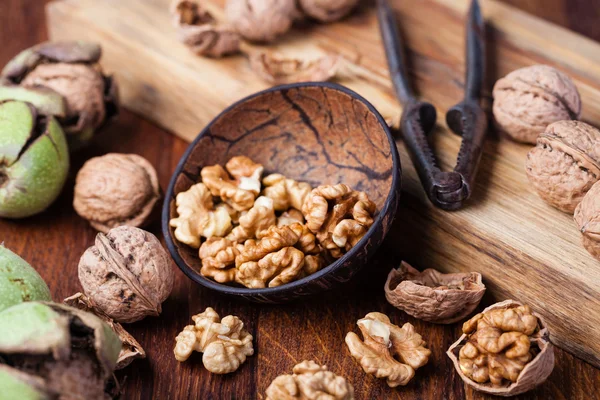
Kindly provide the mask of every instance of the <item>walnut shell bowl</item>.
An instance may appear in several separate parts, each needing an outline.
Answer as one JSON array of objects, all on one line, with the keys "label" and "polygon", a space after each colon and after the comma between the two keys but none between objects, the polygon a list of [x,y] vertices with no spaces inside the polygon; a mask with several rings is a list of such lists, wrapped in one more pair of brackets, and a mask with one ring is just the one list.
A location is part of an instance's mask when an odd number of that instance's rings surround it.
[{"label": "walnut shell bowl", "polygon": [[[212,290],[258,302],[280,303],[329,289],[348,280],[363,267],[382,242],[392,223],[397,209],[401,183],[401,166],[395,142],[385,121],[373,106],[363,98],[349,89],[333,83],[302,83],[274,87],[243,99],[226,109],[211,122],[191,144],[180,161],[172,177],[166,194],[162,217],[162,227],[168,249],[178,266],[190,279]],[[176,216],[175,198],[177,194],[188,189],[200,180],[200,172],[203,167],[216,164],[224,165],[230,158],[244,154],[265,167],[265,174],[277,172],[293,179],[309,182],[313,187],[323,184],[344,183],[356,190],[364,191],[377,206],[375,221],[363,238],[341,258],[317,272],[304,278],[278,287],[259,289],[252,289],[221,284],[204,277],[199,273],[201,265],[197,250],[177,241],[168,220]]]}]

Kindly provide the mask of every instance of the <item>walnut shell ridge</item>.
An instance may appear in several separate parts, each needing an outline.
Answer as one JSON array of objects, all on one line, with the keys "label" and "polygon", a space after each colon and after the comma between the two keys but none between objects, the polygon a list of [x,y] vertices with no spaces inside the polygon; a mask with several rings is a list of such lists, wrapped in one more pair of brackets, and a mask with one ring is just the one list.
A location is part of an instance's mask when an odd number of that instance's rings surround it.
[{"label": "walnut shell ridge", "polygon": [[483,283],[481,274],[476,272],[464,273],[443,274],[433,269],[427,269],[420,272],[404,261],[398,269],[392,269],[389,274],[384,289],[386,298],[389,303],[416,318],[435,323],[444,324],[450,324],[463,319],[473,312],[480,302],[486,289]]},{"label": "walnut shell ridge", "polygon": [[170,294],[173,286],[174,276],[169,256],[155,235],[140,229],[129,226],[120,226],[109,231],[106,235],[98,233],[95,240],[95,245],[88,248],[81,257],[78,268],[79,279],[85,293],[101,311],[116,321],[127,323],[138,321],[149,315],[156,316],[162,311],[161,304]]},{"label": "walnut shell ridge", "polygon": [[590,188],[600,177],[600,130],[580,121],[559,121],[548,126],[543,134],[538,138],[536,147],[528,153],[526,161],[526,172],[530,182],[543,200],[564,212],[573,213],[576,207]]},{"label": "walnut shell ridge", "polygon": [[575,210],[574,219],[582,235],[582,241],[584,246],[589,253],[600,261],[600,183],[595,183],[583,198]]},{"label": "walnut shell ridge", "polygon": [[500,131],[505,133],[515,141],[534,144],[537,138],[550,123],[563,120],[579,119],[581,112],[581,102],[579,92],[570,78],[565,74],[552,67],[545,65],[535,65],[515,70],[496,82],[493,89],[493,112],[495,124]]},{"label": "walnut shell ridge", "polygon": [[[514,396],[529,391],[545,381],[551,373],[554,367],[554,348],[549,338],[549,332],[543,319],[538,313],[531,313],[538,318],[538,330],[530,339],[536,344],[540,351],[535,356],[524,368],[519,375],[516,382],[504,387],[494,387],[488,383],[481,384],[472,380],[463,373],[460,367],[458,353],[467,341],[467,334],[462,334],[460,338],[448,348],[447,354],[454,364],[456,371],[464,382],[478,391],[493,395],[507,397]],[[507,309],[522,306],[522,303],[512,300],[507,300],[492,305],[481,311],[484,313],[490,310],[502,308]]]}]

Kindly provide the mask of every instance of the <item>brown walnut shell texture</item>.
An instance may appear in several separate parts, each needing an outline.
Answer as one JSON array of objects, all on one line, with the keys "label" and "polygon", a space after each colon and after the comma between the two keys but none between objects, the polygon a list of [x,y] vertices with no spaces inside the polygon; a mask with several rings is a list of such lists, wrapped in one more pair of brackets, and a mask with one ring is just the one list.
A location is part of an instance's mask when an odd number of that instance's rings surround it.
[{"label": "brown walnut shell texture", "polygon": [[82,218],[87,219],[94,228],[105,233],[116,226],[125,225],[142,227],[150,223],[156,215],[155,210],[162,195],[157,174],[152,164],[142,157],[134,154],[120,154],[112,153],[91,159],[86,162],[77,175],[73,205],[76,211]]},{"label": "brown walnut shell texture", "polygon": [[389,274],[384,289],[386,298],[389,303],[416,318],[435,323],[444,324],[450,324],[462,320],[474,311],[480,302],[485,292],[486,288],[482,281],[482,275],[476,272],[444,274],[434,269],[427,269],[420,272],[404,261],[398,269],[392,269]]},{"label": "brown walnut shell texture", "polygon": [[530,182],[543,200],[564,212],[572,214],[584,195],[600,177],[600,130],[583,122],[577,121],[559,121],[548,126],[546,130],[537,140],[537,146],[530,151],[526,160],[526,172]]},{"label": "brown walnut shell texture", "polygon": [[577,88],[568,76],[554,68],[546,65],[535,65],[515,70],[496,82],[493,89],[493,114],[497,128],[516,141],[535,144],[537,138],[545,129],[551,123],[563,120],[579,119],[581,112],[581,101]]},{"label": "brown walnut shell texture", "polygon": [[[472,380],[465,375],[460,368],[458,355],[460,350],[466,342],[467,338],[465,333],[448,349],[447,354],[454,364],[456,371],[464,382],[478,391],[489,394],[499,396],[508,397],[520,394],[528,391],[534,388],[546,380],[551,373],[554,367],[554,349],[549,337],[549,332],[543,319],[538,313],[532,313],[538,320],[538,331],[529,338],[536,344],[540,351],[524,368],[519,375],[516,381],[505,387],[494,387],[488,383],[483,384],[477,383]],[[522,303],[512,300],[507,300],[492,305],[483,310],[482,313],[495,309],[504,309],[515,308],[523,305]]]},{"label": "brown walnut shell texture", "polygon": [[287,32],[298,14],[294,0],[227,0],[225,11],[228,23],[232,26],[245,38],[251,41],[260,42],[272,42],[279,36]]},{"label": "brown walnut shell texture", "polygon": [[310,17],[318,20],[322,22],[331,22],[339,20],[346,16],[355,8],[359,1],[360,0],[298,0],[299,6],[302,12]]},{"label": "brown walnut shell texture", "polygon": [[161,304],[170,294],[173,286],[174,276],[169,256],[155,235],[137,228],[128,226],[121,226],[111,230],[105,235],[100,233],[96,236],[95,245],[87,249],[82,256],[79,263],[79,278],[85,293],[103,312],[116,321],[127,323],[138,321],[149,315],[156,316],[162,311]]},{"label": "brown walnut shell texture", "polygon": [[600,260],[600,183],[595,183],[587,193],[575,210],[574,219],[582,235],[583,244],[587,251],[598,260]]},{"label": "brown walnut shell texture", "polygon": [[63,304],[79,309],[83,311],[90,312],[97,316],[108,325],[117,335],[121,341],[122,346],[115,369],[123,369],[136,359],[141,358],[145,358],[146,354],[141,345],[136,340],[136,339],[127,332],[120,323],[116,322],[102,311],[98,309],[94,302],[82,293],[78,293],[63,300]]}]

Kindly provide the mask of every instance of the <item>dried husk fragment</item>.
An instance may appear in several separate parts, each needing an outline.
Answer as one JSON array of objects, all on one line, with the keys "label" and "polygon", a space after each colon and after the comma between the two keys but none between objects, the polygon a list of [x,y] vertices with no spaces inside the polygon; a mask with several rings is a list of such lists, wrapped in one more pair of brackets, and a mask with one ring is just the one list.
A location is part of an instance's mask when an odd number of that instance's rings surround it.
[{"label": "dried husk fragment", "polygon": [[386,298],[390,304],[402,310],[416,318],[435,323],[444,324],[450,324],[465,318],[477,307],[486,289],[482,281],[482,275],[476,272],[447,274],[441,273],[434,269],[427,269],[420,272],[404,261],[398,269],[391,269],[384,287]]},{"label": "dried husk fragment", "polygon": [[[553,346],[549,339],[549,332],[543,319],[539,314],[532,312],[538,321],[538,327],[533,335],[530,336],[531,347],[537,347],[538,353],[528,362],[520,373],[516,381],[511,383],[506,386],[494,386],[490,383],[477,383],[465,375],[461,369],[459,361],[459,353],[462,347],[467,343],[468,335],[464,334],[448,349],[447,354],[454,364],[456,371],[464,382],[478,391],[493,395],[506,397],[513,396],[529,391],[545,381],[552,372],[554,365],[554,351]],[[512,300],[508,300],[491,305],[482,311],[483,314],[490,310],[516,308],[523,305],[522,303]]]},{"label": "dried husk fragment", "polygon": [[284,55],[266,52],[254,52],[249,54],[250,67],[257,75],[265,81],[274,85],[292,83],[311,81],[327,81],[333,79],[338,72],[341,62],[338,56],[328,54],[317,58],[307,59],[284,56]]},{"label": "dried husk fragment", "polygon": [[115,321],[107,315],[101,310],[97,308],[93,301],[82,293],[77,293],[63,300],[63,302],[69,306],[88,312],[93,313],[108,325],[120,339],[122,344],[121,350],[118,357],[115,369],[123,369],[136,359],[146,357],[146,353],[140,344],[123,328],[121,324]]}]

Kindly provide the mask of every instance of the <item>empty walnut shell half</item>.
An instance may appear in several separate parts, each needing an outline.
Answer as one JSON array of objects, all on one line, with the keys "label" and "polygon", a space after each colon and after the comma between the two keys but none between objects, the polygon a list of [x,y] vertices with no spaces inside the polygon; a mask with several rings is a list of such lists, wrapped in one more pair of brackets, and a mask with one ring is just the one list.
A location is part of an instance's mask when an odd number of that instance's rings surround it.
[{"label": "empty walnut shell half", "polygon": [[595,183],[584,197],[575,210],[574,219],[577,224],[578,228],[582,234],[583,245],[589,253],[600,261],[600,183]]},{"label": "empty walnut shell half", "polygon": [[528,153],[526,161],[526,172],[530,182],[543,200],[564,212],[572,214],[585,194],[600,177],[600,130],[583,122],[577,121],[559,121],[548,126],[545,131],[537,140],[537,146]]},{"label": "empty walnut shell half", "polygon": [[[519,374],[515,382],[502,386],[494,386],[490,382],[484,383],[477,383],[465,375],[461,369],[459,361],[459,353],[462,347],[467,343],[468,335],[464,334],[448,349],[447,354],[454,364],[456,371],[464,382],[478,391],[493,395],[507,397],[512,396],[526,392],[534,388],[545,381],[551,373],[554,367],[554,348],[549,339],[549,332],[543,319],[539,314],[531,312],[537,319],[538,325],[534,333],[529,337],[531,344],[531,348],[535,350],[532,358],[525,366]],[[512,300],[508,300],[491,305],[482,311],[482,315],[491,310],[516,308],[524,305],[522,303]]]},{"label": "empty walnut shell half", "polygon": [[419,319],[435,323],[450,324],[465,318],[477,307],[486,289],[483,283],[481,274],[476,272],[443,274],[434,269],[426,269],[421,273],[406,262],[402,262],[399,269],[391,269],[384,287],[386,298],[390,304]]}]

